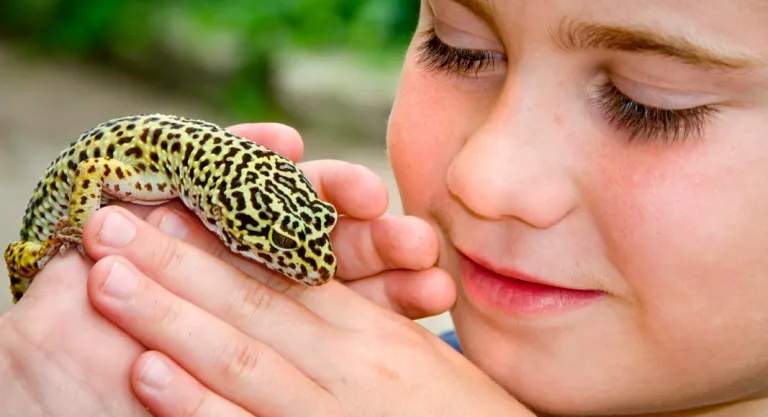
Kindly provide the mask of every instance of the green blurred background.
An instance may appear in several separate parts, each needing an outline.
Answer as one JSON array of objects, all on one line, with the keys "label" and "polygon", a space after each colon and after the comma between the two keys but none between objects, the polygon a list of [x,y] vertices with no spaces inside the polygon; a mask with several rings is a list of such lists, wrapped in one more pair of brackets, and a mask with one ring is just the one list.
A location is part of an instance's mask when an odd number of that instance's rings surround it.
[{"label": "green blurred background", "polygon": [[[1,0],[0,5],[0,192],[1,198],[0,237],[3,243],[16,239],[23,210],[32,188],[51,159],[68,143],[93,124],[121,115],[156,111],[205,119],[224,126],[245,121],[278,121],[296,127],[305,139],[305,159],[334,158],[364,164],[384,178],[390,189],[390,213],[402,212],[386,156],[386,121],[396,88],[403,55],[416,24],[419,6],[418,0],[289,0],[267,1],[233,0]],[[420,321],[437,332],[450,327],[446,316]],[[10,297],[0,293],[0,312],[10,307]]]},{"label": "green blurred background", "polygon": [[281,107],[274,90],[275,77],[283,60],[299,53],[324,54],[345,54],[357,58],[359,65],[390,68],[399,65],[400,58],[415,26],[418,13],[418,2],[414,0],[292,0],[268,1],[235,0],[4,0],[0,5],[0,33],[29,47],[26,51],[72,57],[114,65],[150,80],[188,91],[241,117],[290,118],[290,112]]}]

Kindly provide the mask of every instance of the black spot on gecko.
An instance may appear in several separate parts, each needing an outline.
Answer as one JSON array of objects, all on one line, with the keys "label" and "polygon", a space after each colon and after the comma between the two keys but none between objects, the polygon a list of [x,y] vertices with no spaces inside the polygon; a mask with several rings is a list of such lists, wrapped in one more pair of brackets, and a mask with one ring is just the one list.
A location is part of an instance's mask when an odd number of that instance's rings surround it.
[{"label": "black spot on gecko", "polygon": [[125,175],[121,167],[117,167],[115,170],[115,172],[118,178],[119,179],[121,180],[125,178]]},{"label": "black spot on gecko", "polygon": [[90,179],[84,179],[82,183],[82,187],[84,188],[88,188],[90,184]]},{"label": "black spot on gecko", "polygon": [[125,151],[125,155],[128,156],[132,156],[136,158],[140,158],[143,156],[143,152],[141,148],[137,146],[133,146],[135,147],[130,148]]},{"label": "black spot on gecko", "polygon": [[240,211],[244,211],[246,208],[246,200],[244,195],[243,192],[239,191],[234,191],[233,193],[232,191],[232,196],[235,200],[236,207],[235,205],[236,210]]},{"label": "black spot on gecko", "polygon": [[318,272],[323,277],[327,277],[330,275],[330,271],[324,267],[321,267]]},{"label": "black spot on gecko", "polygon": [[68,168],[72,170],[76,170],[77,168],[77,162],[76,164],[73,160],[69,160],[67,163]]},{"label": "black spot on gecko", "polygon": [[332,215],[326,215],[324,225],[326,228],[331,226],[334,222],[335,221]]},{"label": "black spot on gecko", "polygon": [[83,195],[80,200],[80,204],[83,205],[85,205],[87,203],[88,199],[89,198],[85,195]]},{"label": "black spot on gecko", "polygon": [[126,145],[132,142],[133,140],[134,139],[130,136],[124,136],[126,137],[119,138],[116,143],[119,145]]},{"label": "black spot on gecko", "polygon": [[176,141],[171,145],[170,150],[172,153],[176,153],[180,152],[181,148],[181,146],[180,142]]},{"label": "black spot on gecko", "polygon": [[100,158],[101,156],[101,150],[99,147],[95,147],[93,150],[93,154],[94,158]]},{"label": "black spot on gecko", "polygon": [[94,165],[90,165],[87,170],[87,173],[92,174],[94,174],[96,171],[96,166]]},{"label": "black spot on gecko", "polygon": [[150,158],[153,162],[158,163],[159,161],[159,155],[155,152],[150,152]]},{"label": "black spot on gecko", "polygon": [[152,144],[153,146],[157,146],[158,143],[163,131],[162,129],[155,129],[152,136]]},{"label": "black spot on gecko", "polygon": [[191,143],[187,143],[185,147],[185,152],[183,157],[183,161],[182,161],[185,166],[189,165],[189,159],[192,152],[194,148],[192,144]]},{"label": "black spot on gecko", "polygon": [[114,144],[110,143],[107,147],[106,152],[106,156],[109,158],[113,158],[114,156],[115,150],[116,148]]}]

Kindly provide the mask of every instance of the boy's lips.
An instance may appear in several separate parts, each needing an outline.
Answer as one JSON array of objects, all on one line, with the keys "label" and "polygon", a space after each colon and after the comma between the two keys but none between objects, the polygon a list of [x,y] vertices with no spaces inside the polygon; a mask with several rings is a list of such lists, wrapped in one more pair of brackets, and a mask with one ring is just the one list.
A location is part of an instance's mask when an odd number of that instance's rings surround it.
[{"label": "boy's lips", "polygon": [[533,316],[561,312],[588,305],[602,297],[604,293],[597,290],[570,288],[555,285],[538,278],[529,276],[517,271],[495,268],[485,261],[476,257],[459,252],[461,267],[461,277],[468,296],[477,302],[488,305],[497,310],[501,310],[509,314],[520,316]]}]

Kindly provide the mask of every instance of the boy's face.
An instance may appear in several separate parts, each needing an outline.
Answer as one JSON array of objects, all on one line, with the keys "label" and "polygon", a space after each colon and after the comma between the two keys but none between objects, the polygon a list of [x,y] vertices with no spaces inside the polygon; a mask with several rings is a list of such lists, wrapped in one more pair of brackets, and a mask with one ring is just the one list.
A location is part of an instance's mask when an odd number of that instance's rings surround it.
[{"label": "boy's face", "polygon": [[[461,291],[453,317],[466,354],[519,399],[537,409],[554,413],[636,413],[703,406],[768,393],[768,30],[768,4],[760,0],[547,1],[503,0],[424,0],[419,30],[408,53],[389,127],[389,151],[407,213],[427,218],[441,234],[441,266],[453,274]],[[457,51],[450,47],[489,51],[483,63],[477,53]],[[539,281],[547,285],[527,284],[517,280]],[[429,43],[432,27],[439,39]]]}]

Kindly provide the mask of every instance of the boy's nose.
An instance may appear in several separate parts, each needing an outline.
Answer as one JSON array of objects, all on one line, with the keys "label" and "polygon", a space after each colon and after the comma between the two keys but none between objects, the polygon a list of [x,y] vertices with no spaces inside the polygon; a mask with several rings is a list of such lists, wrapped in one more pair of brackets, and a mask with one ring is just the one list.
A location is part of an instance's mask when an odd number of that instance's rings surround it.
[{"label": "boy's nose", "polygon": [[497,107],[486,121],[466,142],[454,159],[447,178],[449,191],[475,214],[491,219],[516,218],[538,228],[552,227],[565,217],[576,205],[576,181],[569,173],[568,160],[574,156],[568,153],[567,138],[553,138],[545,135],[566,135],[552,124],[552,116],[516,113],[513,106],[508,105],[504,110]]}]

